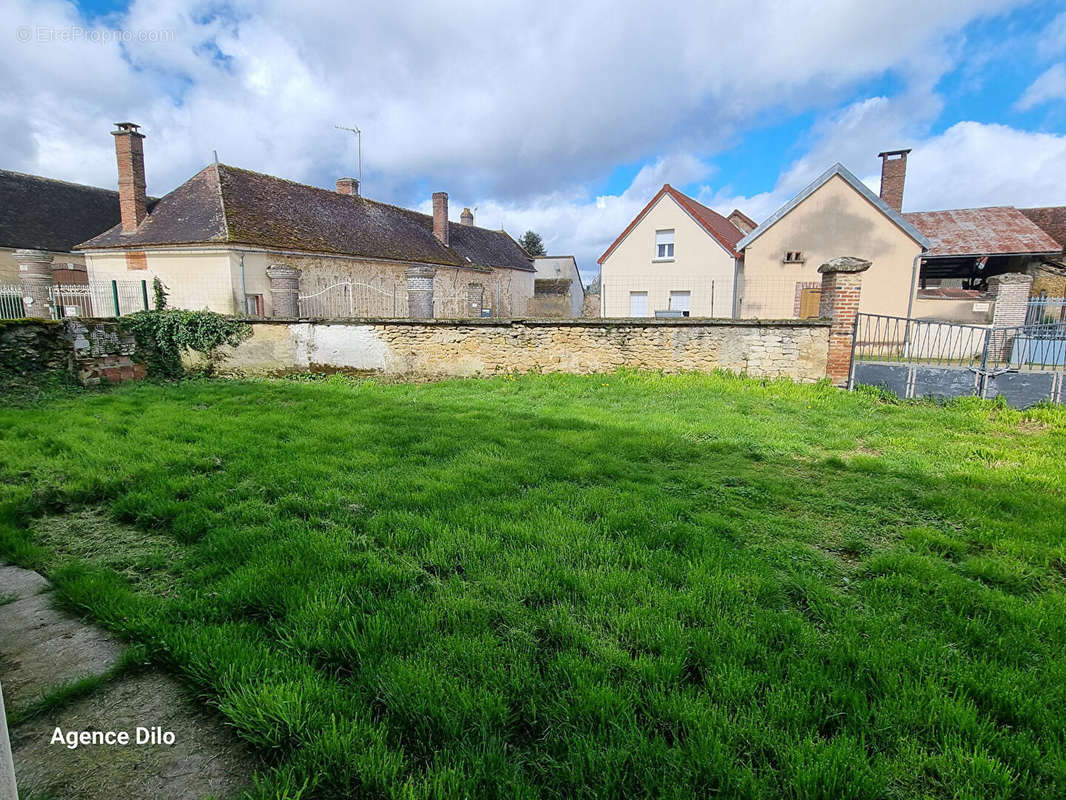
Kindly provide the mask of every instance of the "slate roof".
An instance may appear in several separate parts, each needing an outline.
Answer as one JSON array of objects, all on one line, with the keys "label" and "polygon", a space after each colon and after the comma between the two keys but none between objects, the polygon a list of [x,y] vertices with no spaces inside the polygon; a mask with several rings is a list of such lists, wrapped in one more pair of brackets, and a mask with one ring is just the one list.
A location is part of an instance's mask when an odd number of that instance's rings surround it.
[{"label": "slate roof", "polygon": [[1066,251],[1066,206],[1054,206],[1052,207],[1025,208],[1017,209],[1057,242],[1064,251]]},{"label": "slate roof", "polygon": [[929,244],[924,235],[902,215],[875,194],[849,170],[838,162],[829,168],[753,230],[744,236],[737,245],[737,250],[743,250],[833,177],[838,175],[856,191],[924,249]]},{"label": "slate roof", "polygon": [[119,222],[120,216],[117,191],[62,181],[0,169],[0,247],[40,249],[55,252],[69,252],[79,243],[110,228]]},{"label": "slate roof", "polygon": [[1016,208],[1007,206],[905,213],[904,218],[918,229],[929,241],[929,249],[925,257],[938,257],[979,256],[1001,254],[1047,254],[1061,252],[1061,246]]},{"label": "slate roof", "polygon": [[598,263],[602,264],[611,253],[628,235],[664,195],[669,195],[684,209],[725,249],[735,257],[739,254],[734,247],[744,234],[724,217],[677,190],[667,183],[661,189],[598,259]]},{"label": "slate roof", "polygon": [[344,194],[222,164],[211,164],[160,200],[134,234],[122,235],[120,225],[80,245],[80,249],[144,249],[169,245],[225,244],[455,266],[488,266],[534,271],[531,259],[507,233],[449,222],[450,247],[444,247],[433,234],[432,216],[354,195]]}]

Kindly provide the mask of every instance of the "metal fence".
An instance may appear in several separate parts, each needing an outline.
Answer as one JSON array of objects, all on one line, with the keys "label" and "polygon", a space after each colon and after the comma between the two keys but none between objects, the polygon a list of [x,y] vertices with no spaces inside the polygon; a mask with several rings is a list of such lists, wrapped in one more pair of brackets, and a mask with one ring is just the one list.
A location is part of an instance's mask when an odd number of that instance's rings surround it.
[{"label": "metal fence", "polygon": [[[149,308],[147,281],[94,280],[81,284],[56,284],[49,289],[49,314],[54,319],[69,317],[115,317]],[[0,318],[12,319],[26,316],[23,301],[24,290],[20,285],[0,285]]]},{"label": "metal fence", "polygon": [[395,317],[407,315],[407,301],[406,286],[397,283],[385,282],[375,285],[344,279],[335,278],[300,288],[304,291],[299,296],[299,316],[323,319],[334,319],[368,317]]},{"label": "metal fence", "polygon": [[1066,322],[1066,298],[1058,297],[1054,298],[1048,297],[1030,298],[1027,308],[1026,325]]}]

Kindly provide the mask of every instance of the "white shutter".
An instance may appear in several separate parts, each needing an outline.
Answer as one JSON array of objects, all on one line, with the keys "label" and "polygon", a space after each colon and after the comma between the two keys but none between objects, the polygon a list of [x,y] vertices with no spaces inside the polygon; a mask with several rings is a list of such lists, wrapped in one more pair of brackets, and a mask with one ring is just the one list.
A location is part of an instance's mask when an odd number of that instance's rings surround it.
[{"label": "white shutter", "polygon": [[644,317],[648,316],[648,292],[630,292],[630,317]]}]

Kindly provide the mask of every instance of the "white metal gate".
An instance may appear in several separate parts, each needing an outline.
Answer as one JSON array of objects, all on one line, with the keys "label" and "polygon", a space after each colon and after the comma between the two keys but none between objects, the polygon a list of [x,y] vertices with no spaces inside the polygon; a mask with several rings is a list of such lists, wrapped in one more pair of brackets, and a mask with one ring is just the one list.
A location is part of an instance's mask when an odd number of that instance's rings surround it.
[{"label": "white metal gate", "polygon": [[378,286],[349,280],[341,280],[298,296],[300,318],[336,319],[364,317],[389,317],[406,316],[407,301],[406,288],[395,285]]}]

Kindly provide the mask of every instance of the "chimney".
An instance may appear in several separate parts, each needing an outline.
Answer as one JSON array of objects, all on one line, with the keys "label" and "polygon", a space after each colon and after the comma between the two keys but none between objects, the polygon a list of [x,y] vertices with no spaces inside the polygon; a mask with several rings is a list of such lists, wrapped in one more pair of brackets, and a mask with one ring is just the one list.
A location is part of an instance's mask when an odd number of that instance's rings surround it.
[{"label": "chimney", "polygon": [[460,218],[461,224],[468,226],[474,226],[474,216],[469,208],[464,208],[461,213]]},{"label": "chimney", "polygon": [[336,189],[339,194],[359,196],[359,179],[348,177],[346,178],[340,178],[336,180]]},{"label": "chimney", "polygon": [[448,211],[448,196],[446,192],[436,192],[432,194],[433,208],[433,232],[437,239],[445,246],[449,246]]},{"label": "chimney", "polygon": [[907,156],[911,149],[898,150],[881,152],[878,156],[882,158],[882,169],[880,195],[881,199],[889,206],[898,212],[902,212],[903,195],[906,171]]},{"label": "chimney", "polygon": [[147,202],[143,147],[144,135],[138,132],[139,125],[129,122],[119,122],[112,134],[115,138],[121,223],[123,233],[134,233],[147,214]]}]

